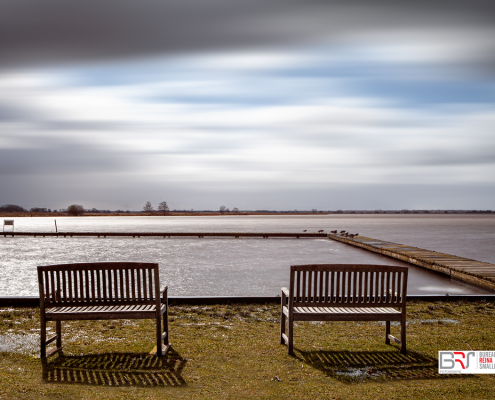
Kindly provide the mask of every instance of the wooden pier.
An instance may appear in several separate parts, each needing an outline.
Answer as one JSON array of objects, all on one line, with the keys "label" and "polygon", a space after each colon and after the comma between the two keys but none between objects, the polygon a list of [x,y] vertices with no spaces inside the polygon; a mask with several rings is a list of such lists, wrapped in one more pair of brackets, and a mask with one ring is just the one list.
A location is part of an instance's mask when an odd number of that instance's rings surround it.
[{"label": "wooden pier", "polygon": [[4,232],[0,234],[6,237],[24,236],[35,237],[124,237],[161,237],[165,238],[178,237],[196,237],[200,238],[209,237],[231,237],[238,238],[242,237],[263,238],[327,238],[327,234],[318,232],[286,233],[288,232]]},{"label": "wooden pier", "polygon": [[337,241],[407,262],[411,264],[442,273],[458,280],[491,290],[495,291],[495,265],[490,263],[483,262],[438,252],[366,237],[360,236],[350,238],[336,234],[328,234],[329,238]]}]

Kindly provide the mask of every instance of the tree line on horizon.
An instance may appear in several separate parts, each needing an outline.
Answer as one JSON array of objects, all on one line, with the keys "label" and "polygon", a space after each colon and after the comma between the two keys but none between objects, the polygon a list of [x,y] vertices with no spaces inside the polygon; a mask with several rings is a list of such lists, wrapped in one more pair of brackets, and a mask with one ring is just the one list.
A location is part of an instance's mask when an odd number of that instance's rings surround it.
[{"label": "tree line on horizon", "polygon": [[[471,213],[495,213],[495,211],[489,210],[451,210],[453,209],[445,210],[440,209],[432,210],[409,210],[407,209],[395,210],[320,210],[312,209],[309,211],[297,210],[245,210],[241,213],[282,213],[305,214],[309,213],[316,214],[320,214],[324,213],[331,214],[438,214],[442,213],[446,214]],[[95,208],[89,209],[85,209],[82,205],[74,204],[70,205],[67,209],[53,210],[42,207],[35,207],[28,209],[18,205],[8,204],[0,206],[0,212],[7,213],[29,213],[27,212],[36,213],[66,213],[70,215],[77,216],[87,213],[97,214],[100,213],[115,213],[120,214],[140,211],[128,211],[118,210],[114,211],[108,210],[99,210]],[[166,201],[160,202],[156,211],[150,201],[146,201],[141,212],[150,214],[161,213],[165,215],[171,212],[216,212],[211,210],[170,210]],[[233,213],[237,214],[242,212],[236,207],[230,209],[223,205],[216,211],[225,214]]]}]

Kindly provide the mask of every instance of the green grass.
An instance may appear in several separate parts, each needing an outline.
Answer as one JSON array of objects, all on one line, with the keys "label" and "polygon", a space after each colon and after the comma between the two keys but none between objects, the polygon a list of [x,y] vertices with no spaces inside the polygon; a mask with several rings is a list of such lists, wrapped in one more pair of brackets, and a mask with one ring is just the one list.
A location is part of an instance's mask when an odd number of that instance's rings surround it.
[{"label": "green grass", "polygon": [[[295,329],[295,358],[287,355],[287,347],[279,343],[279,305],[170,306],[170,331],[172,350],[167,358],[159,359],[149,354],[154,348],[154,322],[149,320],[125,321],[71,321],[62,324],[64,355],[51,357],[45,366],[38,357],[39,318],[37,309],[0,309],[0,399],[181,399],[296,398],[307,399],[494,399],[495,375],[438,375],[437,355],[439,350],[495,350],[495,305],[491,303],[421,303],[408,303],[407,355],[400,354],[397,346],[384,345],[384,326],[379,323],[349,322],[327,323],[297,323]],[[399,326],[392,326],[392,334],[398,336]]]}]

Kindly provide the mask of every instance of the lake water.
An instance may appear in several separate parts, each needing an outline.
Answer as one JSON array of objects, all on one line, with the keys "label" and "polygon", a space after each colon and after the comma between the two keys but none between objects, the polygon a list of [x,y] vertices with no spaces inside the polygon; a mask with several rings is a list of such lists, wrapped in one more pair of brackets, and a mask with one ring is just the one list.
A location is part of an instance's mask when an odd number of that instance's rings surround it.
[{"label": "lake water", "polygon": [[[289,265],[320,263],[355,263],[405,265],[409,267],[408,294],[482,294],[484,290],[453,280],[433,272],[406,263],[327,239],[187,238],[100,238],[0,237],[0,296],[38,296],[36,266],[72,262],[123,261],[157,262],[160,266],[160,282],[168,285],[170,296],[274,296],[280,293],[280,287],[288,285]],[[495,263],[495,215],[452,214],[448,215],[375,215],[355,215],[276,216],[152,217],[58,217],[57,222],[58,232],[288,232],[344,230],[361,235],[488,262]],[[53,218],[15,218],[15,231],[56,232]]]}]

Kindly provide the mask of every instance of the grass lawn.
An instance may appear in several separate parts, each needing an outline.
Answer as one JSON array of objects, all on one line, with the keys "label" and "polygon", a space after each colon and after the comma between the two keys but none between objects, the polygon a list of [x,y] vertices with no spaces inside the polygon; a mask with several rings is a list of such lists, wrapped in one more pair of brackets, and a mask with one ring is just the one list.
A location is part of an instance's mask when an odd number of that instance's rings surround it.
[{"label": "grass lawn", "polygon": [[[279,306],[274,304],[258,305],[170,306],[170,333],[172,349],[168,357],[159,359],[152,355],[155,327],[152,320],[72,321],[62,323],[64,351],[48,360],[44,365],[39,358],[39,309],[0,309],[0,399],[211,399],[249,398],[276,399],[495,399],[495,374],[479,375],[438,375],[438,350],[495,350],[495,304],[483,302],[467,303],[460,302],[432,303],[408,303],[407,354],[402,356],[396,345],[384,345],[384,324],[369,322],[295,323],[295,357],[287,355],[287,346],[279,344]],[[398,337],[399,327],[392,325],[392,334]]]}]

